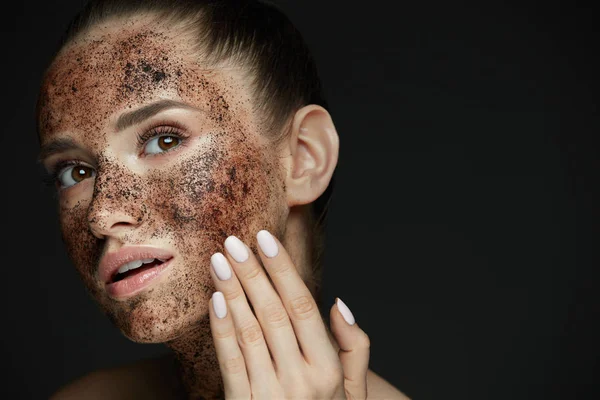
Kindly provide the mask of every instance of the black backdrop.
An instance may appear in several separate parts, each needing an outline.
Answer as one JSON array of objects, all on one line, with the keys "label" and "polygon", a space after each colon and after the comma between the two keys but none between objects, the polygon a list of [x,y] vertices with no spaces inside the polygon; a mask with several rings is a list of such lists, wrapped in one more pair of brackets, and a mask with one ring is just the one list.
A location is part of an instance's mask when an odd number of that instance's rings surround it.
[{"label": "black backdrop", "polygon": [[[600,349],[598,342],[599,288],[595,246],[598,236],[598,42],[593,30],[594,10],[571,6],[511,6],[498,1],[468,6],[446,1],[388,2],[304,1],[277,1],[301,30],[316,56],[341,140],[341,156],[329,227],[324,299],[328,309],[336,295],[344,299],[372,340],[371,368],[415,399],[569,399],[600,398],[596,382]],[[88,298],[66,256],[59,238],[52,193],[40,184],[33,109],[41,74],[63,29],[82,1],[15,1],[13,12],[3,11],[2,36],[3,63],[2,184],[2,338],[2,398],[45,398],[61,385],[89,371],[161,353],[161,346],[133,344],[123,338]]]}]

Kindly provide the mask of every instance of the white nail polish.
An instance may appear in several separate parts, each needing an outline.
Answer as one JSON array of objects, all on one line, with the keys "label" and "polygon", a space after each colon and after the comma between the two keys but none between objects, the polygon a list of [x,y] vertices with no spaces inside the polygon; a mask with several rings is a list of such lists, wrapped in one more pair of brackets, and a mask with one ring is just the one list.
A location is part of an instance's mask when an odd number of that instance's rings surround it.
[{"label": "white nail polish", "polygon": [[247,249],[243,242],[240,241],[237,237],[233,236],[229,236],[225,241],[225,247],[231,256],[239,263],[241,263],[247,260],[249,256]]},{"label": "white nail polish", "polygon": [[212,297],[213,303],[213,308],[215,313],[217,317],[221,319],[225,317],[227,314],[227,309],[226,304],[223,293],[218,291],[213,293]]},{"label": "white nail polish", "polygon": [[221,253],[216,253],[211,256],[211,263],[214,270],[217,276],[221,280],[227,280],[231,278],[232,272],[228,262],[224,255]]},{"label": "white nail polish", "polygon": [[265,230],[261,230],[257,235],[257,240],[260,247],[262,251],[267,257],[272,258],[278,255],[278,246],[274,238],[269,232]]},{"label": "white nail polish", "polygon": [[343,301],[339,298],[337,298],[337,305],[338,309],[347,323],[352,326],[355,322],[355,318],[350,310]]}]

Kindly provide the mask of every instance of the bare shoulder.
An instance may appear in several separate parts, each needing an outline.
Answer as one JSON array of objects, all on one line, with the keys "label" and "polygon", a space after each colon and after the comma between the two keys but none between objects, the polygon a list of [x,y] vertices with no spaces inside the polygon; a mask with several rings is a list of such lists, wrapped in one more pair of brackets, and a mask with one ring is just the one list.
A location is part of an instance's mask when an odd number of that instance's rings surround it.
[{"label": "bare shoulder", "polygon": [[[87,399],[91,400],[110,399],[116,400],[137,398],[152,399],[173,399],[177,390],[172,363],[170,357],[160,357],[112,368],[94,371],[59,389],[49,400]],[[174,379],[167,379],[170,375]]]},{"label": "bare shoulder", "polygon": [[391,384],[371,370],[368,370],[367,375],[367,379],[368,399],[377,400],[411,400]]}]

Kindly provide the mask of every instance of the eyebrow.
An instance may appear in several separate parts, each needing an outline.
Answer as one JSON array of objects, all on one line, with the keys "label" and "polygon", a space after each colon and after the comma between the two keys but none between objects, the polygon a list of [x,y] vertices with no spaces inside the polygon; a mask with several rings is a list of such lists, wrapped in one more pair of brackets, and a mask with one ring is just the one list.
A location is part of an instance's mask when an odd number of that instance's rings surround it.
[{"label": "eyebrow", "polygon": [[[197,111],[201,110],[189,104],[174,100],[160,100],[142,107],[136,110],[124,113],[119,116],[116,123],[116,130],[119,132],[135,125],[139,124],[163,111],[176,108]],[[41,162],[45,159],[57,153],[79,148],[75,141],[69,138],[61,138],[42,146],[37,160]]]},{"label": "eyebrow", "polygon": [[43,160],[52,155],[58,153],[78,148],[77,144],[73,140],[69,138],[63,138],[51,142],[47,144],[42,146],[40,152],[38,156],[38,162],[43,162]]},{"label": "eyebrow", "polygon": [[116,124],[116,130],[121,131],[131,126],[139,124],[144,121],[165,110],[174,108],[187,109],[197,111],[201,111],[200,109],[183,102],[165,99],[150,104],[133,111],[124,113],[118,117]]}]

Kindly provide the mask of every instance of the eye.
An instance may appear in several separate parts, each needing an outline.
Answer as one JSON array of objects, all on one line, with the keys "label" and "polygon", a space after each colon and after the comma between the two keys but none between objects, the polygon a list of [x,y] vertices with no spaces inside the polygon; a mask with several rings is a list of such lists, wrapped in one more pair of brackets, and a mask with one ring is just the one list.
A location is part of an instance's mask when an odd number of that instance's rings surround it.
[{"label": "eye", "polygon": [[176,136],[162,135],[164,136],[158,136],[151,139],[147,142],[143,152],[146,154],[156,154],[165,152],[170,150],[176,147],[181,143],[181,139]]},{"label": "eye", "polygon": [[72,165],[62,169],[57,175],[57,179],[59,183],[61,188],[67,188],[72,186],[84,180],[95,176],[95,171],[90,167],[82,165]]}]

